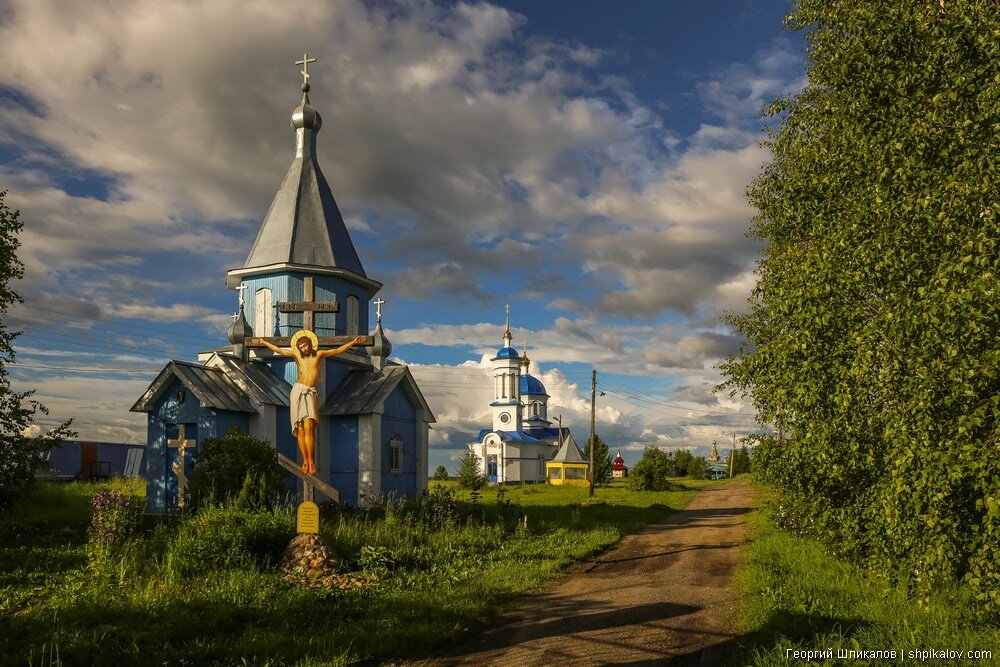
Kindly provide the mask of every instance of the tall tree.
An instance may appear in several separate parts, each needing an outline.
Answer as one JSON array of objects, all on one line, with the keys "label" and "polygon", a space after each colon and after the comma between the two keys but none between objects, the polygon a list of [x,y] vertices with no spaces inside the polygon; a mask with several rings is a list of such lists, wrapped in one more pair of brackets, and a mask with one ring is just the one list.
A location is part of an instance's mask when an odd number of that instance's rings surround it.
[{"label": "tall tree", "polygon": [[485,473],[481,470],[481,460],[475,452],[468,448],[460,459],[456,477],[461,487],[475,491],[481,488],[486,484],[487,480]]},{"label": "tall tree", "polygon": [[[594,478],[595,484],[607,484],[612,478],[612,474],[613,466],[608,445],[595,433],[594,460],[595,474]],[[590,444],[588,440],[587,446],[584,448],[583,455],[585,460],[589,462],[590,458]]]},{"label": "tall tree", "polygon": [[[18,334],[8,330],[5,320],[0,318],[0,509],[4,508],[30,487],[37,471],[43,464],[43,453],[63,438],[75,435],[69,429],[71,420],[45,434],[28,435],[37,413],[47,414],[45,407],[30,398],[33,392],[16,392],[12,390],[6,366],[14,362],[13,342]],[[13,290],[12,283],[23,276],[23,265],[16,255],[19,244],[18,235],[23,228],[18,210],[10,210],[5,201],[7,191],[0,191],[0,315],[6,314],[11,305],[21,303],[23,299]]]},{"label": "tall tree", "polygon": [[724,367],[731,388],[751,396],[762,422],[781,426],[785,439],[764,438],[754,453],[754,470],[773,483],[838,550],[885,572],[899,573],[908,585],[925,593],[937,583],[966,577],[988,609],[1000,610],[1000,470],[991,457],[1000,434],[1000,298],[1000,207],[997,202],[1000,154],[1000,11],[986,0],[929,0],[914,2],[856,2],[844,0],[798,0],[787,23],[806,32],[808,83],[795,97],[775,101],[768,112],[780,122],[767,141],[773,157],[748,191],[757,212],[751,233],[765,242],[748,314],[728,318],[744,344]]}]

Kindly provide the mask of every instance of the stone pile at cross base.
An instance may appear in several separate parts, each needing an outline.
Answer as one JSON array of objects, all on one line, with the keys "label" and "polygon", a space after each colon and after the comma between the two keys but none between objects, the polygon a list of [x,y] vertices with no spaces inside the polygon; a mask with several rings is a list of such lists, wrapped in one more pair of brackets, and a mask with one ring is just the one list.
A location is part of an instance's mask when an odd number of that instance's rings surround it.
[{"label": "stone pile at cross base", "polygon": [[289,544],[283,556],[280,569],[287,581],[311,588],[339,588],[344,589],[364,587],[368,582],[357,576],[339,573],[340,562],[335,553],[327,547],[318,534],[306,533],[297,535]]}]

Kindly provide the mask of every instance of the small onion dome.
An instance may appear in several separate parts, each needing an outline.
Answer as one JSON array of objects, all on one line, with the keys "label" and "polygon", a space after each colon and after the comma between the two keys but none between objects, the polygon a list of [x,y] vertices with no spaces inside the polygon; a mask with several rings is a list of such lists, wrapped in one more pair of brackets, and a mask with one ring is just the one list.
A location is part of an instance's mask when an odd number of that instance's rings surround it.
[{"label": "small onion dome", "polygon": [[495,358],[498,359],[519,359],[520,356],[515,348],[508,346],[498,350],[497,354]]},{"label": "small onion dome", "polygon": [[545,388],[541,382],[536,378],[530,375],[522,374],[520,378],[520,393],[523,395],[547,395]]},{"label": "small onion dome", "polygon": [[385,367],[386,361],[392,350],[392,346],[390,342],[386,337],[379,320],[373,335],[373,345],[370,354],[374,370],[380,371]]},{"label": "small onion dome", "polygon": [[240,305],[238,316],[229,327],[227,333],[227,337],[229,342],[234,345],[242,345],[246,339],[253,336],[253,331],[245,317],[243,305]]},{"label": "small onion dome", "polygon": [[309,83],[303,83],[302,86],[303,95],[301,103],[292,111],[291,124],[294,129],[305,128],[317,132],[321,129],[322,119],[319,113],[311,106],[308,95],[310,88]]}]

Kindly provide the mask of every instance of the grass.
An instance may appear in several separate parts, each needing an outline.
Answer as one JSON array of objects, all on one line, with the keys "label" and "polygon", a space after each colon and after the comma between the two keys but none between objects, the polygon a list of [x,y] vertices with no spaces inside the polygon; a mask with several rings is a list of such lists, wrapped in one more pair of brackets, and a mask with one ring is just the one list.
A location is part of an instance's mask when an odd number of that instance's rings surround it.
[{"label": "grass", "polygon": [[[975,604],[968,592],[958,588],[940,591],[925,608],[885,582],[835,558],[821,543],[794,536],[775,527],[765,506],[750,516],[750,538],[745,548],[745,560],[737,579],[742,596],[741,622],[745,633],[738,642],[741,665],[769,666],[803,664],[786,656],[786,649],[835,651],[833,660],[815,660],[812,664],[890,664],[887,660],[836,659],[836,650],[895,650],[901,664],[1000,664],[1000,629],[976,621]],[[991,651],[993,656],[973,662],[966,659],[953,661],[910,656],[910,650],[946,650],[967,651],[971,649]]]},{"label": "grass", "polygon": [[[364,568],[376,579],[370,587],[352,591],[303,589],[286,583],[274,569],[282,547],[294,533],[294,512],[287,509],[263,514],[215,507],[192,518],[145,525],[141,537],[130,542],[110,558],[97,558],[88,538],[89,498],[100,487],[91,483],[41,484],[0,523],[0,664],[179,664],[342,665],[426,656],[486,623],[520,595],[542,585],[565,567],[612,546],[622,537],[686,505],[700,487],[716,482],[686,482],[687,488],[673,492],[635,493],[620,485],[597,489],[596,502],[582,507],[587,488],[538,486],[507,487],[498,502],[496,489],[485,490],[476,504],[464,491],[455,503],[394,505],[369,513],[324,513],[322,535],[352,569]],[[128,492],[141,496],[141,487],[127,487]]]}]

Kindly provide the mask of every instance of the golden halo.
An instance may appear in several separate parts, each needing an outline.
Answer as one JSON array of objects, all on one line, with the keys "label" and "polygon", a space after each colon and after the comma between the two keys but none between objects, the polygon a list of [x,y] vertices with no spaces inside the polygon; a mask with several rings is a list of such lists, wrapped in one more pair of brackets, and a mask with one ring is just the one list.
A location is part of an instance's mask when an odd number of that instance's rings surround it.
[{"label": "golden halo", "polygon": [[300,330],[293,334],[290,340],[290,346],[294,348],[297,346],[297,342],[303,337],[309,338],[312,343],[313,349],[317,351],[319,350],[319,343],[318,338],[314,332],[306,330]]}]

